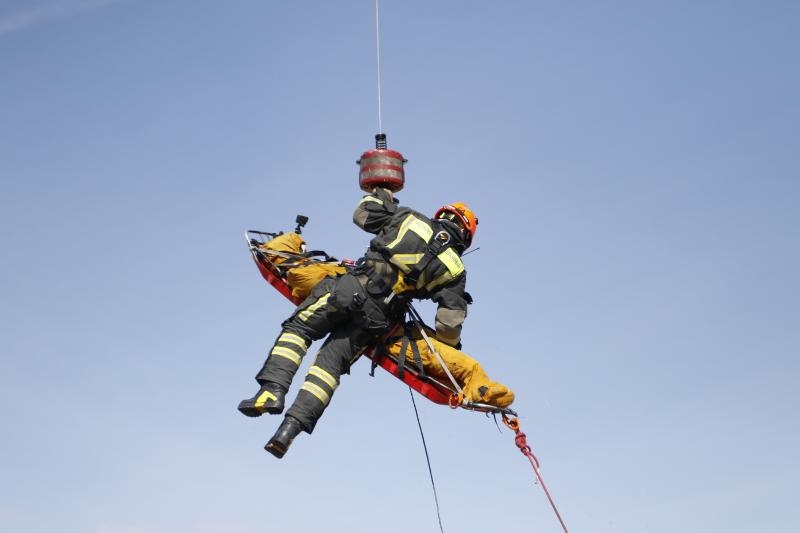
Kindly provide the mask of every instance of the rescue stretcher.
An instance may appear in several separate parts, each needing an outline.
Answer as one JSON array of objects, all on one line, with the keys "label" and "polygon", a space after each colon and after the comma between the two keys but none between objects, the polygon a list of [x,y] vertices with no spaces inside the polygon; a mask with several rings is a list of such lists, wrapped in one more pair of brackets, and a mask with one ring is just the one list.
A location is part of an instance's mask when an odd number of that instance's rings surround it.
[{"label": "rescue stretcher", "polygon": [[[449,384],[424,373],[417,365],[405,361],[401,365],[398,359],[382,347],[382,341],[396,336],[404,330],[405,321],[401,320],[379,341],[364,348],[355,358],[353,362],[363,355],[372,360],[373,368],[380,367],[432,402],[455,409],[460,408],[473,411],[517,417],[517,413],[508,407],[502,408],[486,404],[468,401],[441,358],[430,345],[443,370],[451,379]],[[263,278],[296,306],[302,302],[303,298],[295,296],[286,278],[289,269],[294,266],[319,262],[337,262],[346,268],[354,266],[354,262],[348,260],[340,261],[321,251],[311,251],[299,254],[285,252],[265,251],[264,246],[271,240],[283,234],[253,230],[248,230],[245,235],[249,250]],[[425,333],[425,326],[415,309],[410,304],[407,314],[413,324],[424,337]],[[295,232],[300,233],[301,227],[307,222],[307,218],[299,216],[297,220],[298,226]],[[281,263],[276,262],[276,258],[281,258]]]}]

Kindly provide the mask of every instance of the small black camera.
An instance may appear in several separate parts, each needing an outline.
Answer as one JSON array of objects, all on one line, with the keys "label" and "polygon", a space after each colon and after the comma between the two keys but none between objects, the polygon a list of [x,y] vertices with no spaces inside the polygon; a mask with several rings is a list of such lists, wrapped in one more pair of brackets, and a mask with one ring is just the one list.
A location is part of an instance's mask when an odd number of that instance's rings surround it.
[{"label": "small black camera", "polygon": [[300,234],[302,233],[302,228],[306,225],[309,220],[308,216],[298,215],[296,217],[296,221],[297,225],[295,229],[295,233]]}]

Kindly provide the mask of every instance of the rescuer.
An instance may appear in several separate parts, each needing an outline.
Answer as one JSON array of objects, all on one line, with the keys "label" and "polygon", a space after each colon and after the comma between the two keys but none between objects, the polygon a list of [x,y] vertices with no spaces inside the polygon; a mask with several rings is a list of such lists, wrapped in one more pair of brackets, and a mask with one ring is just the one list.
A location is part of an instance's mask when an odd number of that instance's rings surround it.
[{"label": "rescuer", "polygon": [[460,256],[471,244],[478,222],[473,212],[463,203],[448,204],[439,209],[431,219],[410,208],[399,206],[390,189],[382,187],[365,187],[362,175],[362,186],[368,193],[357,206],[352,219],[359,227],[375,235],[366,253],[351,272],[322,280],[282,325],[282,330],[256,378],[261,388],[253,397],[240,403],[239,410],[247,416],[256,417],[264,413],[279,414],[284,410],[285,395],[311,343],[328,335],[282,423],[264,448],[278,458],[283,457],[295,437],[302,431],[311,433],[330,401],[340,379],[364,348],[388,332],[404,312],[405,304],[413,298],[434,300],[438,305],[435,322],[436,338],[447,345],[460,347],[460,333],[471,299],[465,291],[466,273]]}]

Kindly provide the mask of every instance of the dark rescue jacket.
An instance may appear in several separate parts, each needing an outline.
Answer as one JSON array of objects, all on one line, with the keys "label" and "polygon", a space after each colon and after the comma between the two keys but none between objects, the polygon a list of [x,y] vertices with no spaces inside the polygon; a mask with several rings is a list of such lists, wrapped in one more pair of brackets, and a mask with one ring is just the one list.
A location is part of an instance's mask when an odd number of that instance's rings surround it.
[{"label": "dark rescue jacket", "polygon": [[374,193],[364,196],[356,208],[353,219],[356,224],[366,231],[377,235],[370,241],[370,247],[361,262],[363,270],[369,278],[367,289],[372,296],[386,296],[392,293],[404,299],[431,299],[438,304],[436,319],[436,336],[442,342],[455,346],[460,342],[461,327],[466,317],[469,297],[465,291],[466,273],[460,255],[464,247],[456,227],[448,220],[432,220],[416,211],[397,205],[390,192],[384,189],[379,189]]}]

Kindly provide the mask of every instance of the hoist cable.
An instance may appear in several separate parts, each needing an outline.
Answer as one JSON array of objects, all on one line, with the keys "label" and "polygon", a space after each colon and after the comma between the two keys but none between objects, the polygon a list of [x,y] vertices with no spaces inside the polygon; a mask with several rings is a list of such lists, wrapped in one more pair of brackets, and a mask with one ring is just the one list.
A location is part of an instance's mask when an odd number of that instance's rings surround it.
[{"label": "hoist cable", "polygon": [[382,133],[382,117],[381,94],[381,84],[380,43],[379,7],[379,0],[375,0],[375,14],[376,36],[376,48],[377,70],[377,99],[378,121],[378,133]]},{"label": "hoist cable", "polygon": [[409,387],[409,392],[414,410],[420,433],[430,477],[434,496],[438,522],[441,533],[444,533],[440,511],[440,509],[437,492],[432,471],[429,455],[425,439],[413,393],[411,387]]}]

